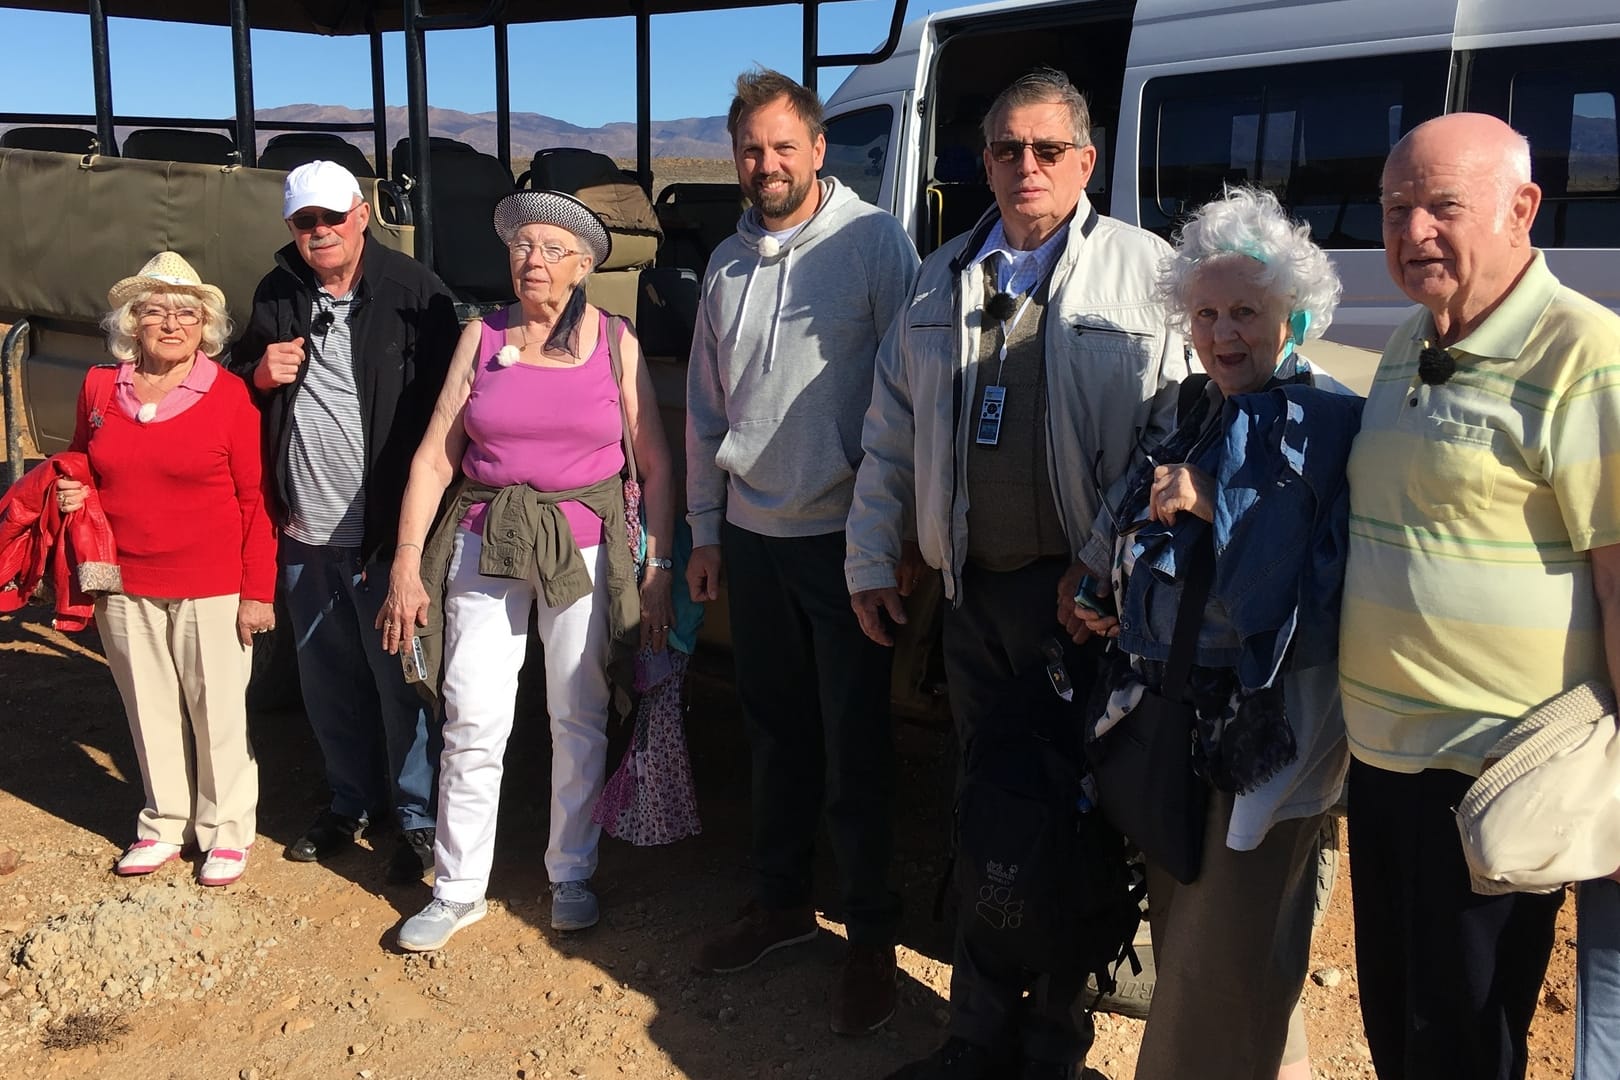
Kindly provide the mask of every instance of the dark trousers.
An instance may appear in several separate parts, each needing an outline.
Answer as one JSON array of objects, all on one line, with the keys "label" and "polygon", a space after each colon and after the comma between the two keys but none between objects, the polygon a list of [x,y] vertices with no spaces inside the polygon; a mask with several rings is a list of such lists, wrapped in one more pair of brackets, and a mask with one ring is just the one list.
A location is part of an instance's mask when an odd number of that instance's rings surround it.
[{"label": "dark trousers", "polygon": [[892,652],[865,637],[853,612],[843,574],[844,533],[774,539],[727,524],[722,531],[737,687],[752,752],[753,856],[759,903],[777,910],[811,902],[815,840],[823,813],[843,878],[842,901],[849,940],[855,944],[893,945],[900,916],[900,897],[890,884],[895,765],[889,702]]},{"label": "dark trousers", "polygon": [[400,658],[384,652],[375,620],[388,591],[389,564],[378,561],[363,566],[358,548],[308,545],[285,536],[280,541],[280,577],[291,619],[305,711],[322,752],[333,812],[360,820],[391,804],[403,829],[434,828],[437,808],[437,782],[442,740],[441,726],[415,689],[405,681]]},{"label": "dark trousers", "polygon": [[1527,1069],[1527,1037],[1551,950],[1562,893],[1482,896],[1472,892],[1453,810],[1474,780],[1463,773],[1438,769],[1402,775],[1353,760],[1349,776],[1349,838],[1358,982],[1366,1035],[1379,1080],[1426,1080],[1446,1076],[1465,1080],[1521,1080]]},{"label": "dark trousers", "polygon": [[[1040,643],[1050,636],[1066,644],[1066,664],[1078,698],[1084,700],[1097,667],[1097,649],[1074,647],[1056,621],[1056,585],[1070,563],[1062,559],[1046,559],[1009,573],[966,567],[961,578],[961,604],[945,613],[943,633],[944,659],[964,772],[974,759],[975,747],[983,748],[999,734],[991,717],[1025,672],[1046,666]],[[1087,973],[1077,970],[1035,972],[973,946],[963,931],[965,917],[959,914],[951,986],[951,1034],[984,1046],[1002,1046],[1015,1041],[1025,1058],[1051,1062],[1082,1062],[1093,1040],[1092,1023],[1082,1001]],[[959,912],[971,912],[974,898],[960,897]]]}]

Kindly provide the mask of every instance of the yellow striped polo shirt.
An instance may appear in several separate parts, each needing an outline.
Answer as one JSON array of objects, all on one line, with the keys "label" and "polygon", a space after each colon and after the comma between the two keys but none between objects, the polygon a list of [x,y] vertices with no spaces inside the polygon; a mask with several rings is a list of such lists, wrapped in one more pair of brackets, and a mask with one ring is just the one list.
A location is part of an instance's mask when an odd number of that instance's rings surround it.
[{"label": "yellow striped polo shirt", "polygon": [[1343,605],[1340,670],[1346,723],[1353,755],[1379,768],[1409,773],[1437,767],[1478,775],[1487,751],[1515,720],[1538,704],[1588,678],[1606,678],[1600,617],[1587,551],[1620,542],[1620,317],[1557,282],[1539,251],[1518,284],[1478,328],[1448,350],[1459,365],[1451,381],[1432,387],[1417,380],[1419,353],[1435,332],[1431,315],[1421,308],[1392,336],[1377,370],[1348,466],[1351,494],[1350,540]]}]

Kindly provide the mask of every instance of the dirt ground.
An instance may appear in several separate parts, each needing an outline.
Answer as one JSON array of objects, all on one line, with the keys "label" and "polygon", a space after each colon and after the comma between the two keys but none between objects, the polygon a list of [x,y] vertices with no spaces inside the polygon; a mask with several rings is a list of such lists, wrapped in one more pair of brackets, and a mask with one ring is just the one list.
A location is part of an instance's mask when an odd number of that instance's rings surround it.
[{"label": "dirt ground", "polygon": [[[901,1005],[888,1029],[869,1040],[844,1040],[827,1031],[828,994],[842,956],[831,859],[822,853],[822,935],[815,943],[774,954],[750,971],[719,979],[692,974],[689,961],[706,935],[729,919],[747,896],[748,760],[723,658],[699,655],[687,722],[704,834],[665,848],[639,849],[605,838],[596,884],[605,912],[600,926],[578,935],[550,930],[543,865],[549,759],[542,702],[522,699],[507,761],[489,916],[435,955],[407,956],[391,947],[395,928],[430,898],[427,885],[386,885],[383,864],[394,838],[383,829],[328,865],[293,864],[280,856],[325,801],[318,752],[300,711],[260,712],[251,719],[262,784],[258,838],[247,875],[236,886],[205,891],[194,883],[197,855],[132,883],[108,872],[132,831],[142,792],[126,721],[94,632],[68,636],[53,631],[39,608],[0,621],[0,721],[8,740],[0,759],[0,1075],[36,1078],[280,1080],[457,1077],[533,1080],[681,1077],[697,1080],[877,1080],[942,1039],[950,971],[950,927],[931,918],[943,855],[952,763],[948,735],[903,726],[896,865],[907,908],[900,951]],[[1358,1010],[1346,860],[1316,940],[1304,996],[1315,1078],[1373,1077]],[[1566,903],[1531,1040],[1530,1080],[1562,1080],[1573,1070],[1574,903]],[[1141,1022],[1099,1014],[1090,1064],[1112,1080],[1132,1076]]]},{"label": "dirt ground", "polygon": [[[903,775],[896,869],[905,889],[901,1006],[888,1030],[868,1040],[843,1040],[827,1031],[827,995],[841,956],[837,912],[828,910],[818,942],[771,956],[753,970],[724,979],[696,976],[688,964],[702,937],[729,917],[746,896],[747,761],[732,698],[720,680],[698,679],[688,717],[705,833],[667,848],[643,850],[605,839],[597,885],[605,908],[602,925],[582,934],[549,930],[543,870],[547,753],[538,703],[525,700],[510,748],[489,916],[435,955],[406,957],[389,945],[397,924],[427,901],[427,886],[385,886],[382,863],[394,839],[384,831],[326,866],[288,863],[280,854],[322,803],[322,782],[313,741],[300,712],[255,714],[252,731],[263,782],[258,839],[246,878],[225,890],[203,890],[194,884],[195,855],[134,883],[108,873],[141,804],[137,768],[122,710],[93,632],[66,638],[32,610],[0,622],[0,709],[9,745],[0,760],[0,1071],[20,1077],[235,1078],[524,1078],[686,1077],[707,1080],[779,1077],[875,1080],[941,1039],[949,974],[949,931],[929,914],[940,868],[949,752],[945,735],[909,727],[900,735]],[[1317,938],[1305,999],[1317,1077],[1372,1076],[1358,1018],[1347,881],[1343,874]],[[1532,1045],[1532,1078],[1569,1076],[1573,993],[1572,913],[1567,906]],[[1131,1076],[1140,1023],[1103,1015],[1090,1063],[1114,1080]]]}]

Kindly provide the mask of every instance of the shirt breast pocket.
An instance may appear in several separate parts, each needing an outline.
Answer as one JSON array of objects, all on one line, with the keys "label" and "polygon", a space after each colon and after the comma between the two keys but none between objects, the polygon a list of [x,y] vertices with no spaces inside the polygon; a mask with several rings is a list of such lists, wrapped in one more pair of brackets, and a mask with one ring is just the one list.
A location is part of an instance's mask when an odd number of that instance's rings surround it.
[{"label": "shirt breast pocket", "polygon": [[1431,418],[1425,427],[1423,450],[1414,457],[1409,469],[1406,488],[1408,498],[1425,517],[1436,522],[1457,520],[1483,512],[1491,506],[1494,492],[1496,461],[1492,448],[1492,429],[1440,418]]}]

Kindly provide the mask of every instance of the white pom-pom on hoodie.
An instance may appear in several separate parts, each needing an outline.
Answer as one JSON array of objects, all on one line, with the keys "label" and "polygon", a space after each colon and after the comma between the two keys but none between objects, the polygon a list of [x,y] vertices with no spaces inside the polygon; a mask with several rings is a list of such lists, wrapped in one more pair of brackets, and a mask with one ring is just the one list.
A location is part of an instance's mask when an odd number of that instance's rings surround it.
[{"label": "white pom-pom on hoodie", "polygon": [[765,235],[760,238],[757,245],[758,252],[761,257],[768,259],[777,257],[782,252],[782,246],[775,236]]},{"label": "white pom-pom on hoodie", "polygon": [[153,403],[148,402],[141,405],[138,410],[137,414],[137,418],[140,423],[145,424],[152,422],[155,418],[157,410],[157,406]]},{"label": "white pom-pom on hoodie", "polygon": [[503,346],[496,355],[497,362],[504,367],[509,367],[518,362],[520,355],[520,350],[515,346],[509,344]]}]

